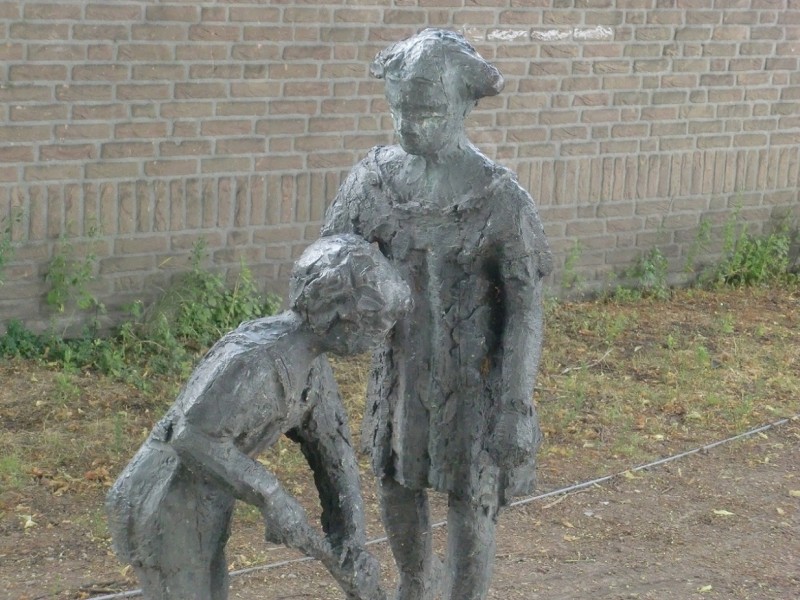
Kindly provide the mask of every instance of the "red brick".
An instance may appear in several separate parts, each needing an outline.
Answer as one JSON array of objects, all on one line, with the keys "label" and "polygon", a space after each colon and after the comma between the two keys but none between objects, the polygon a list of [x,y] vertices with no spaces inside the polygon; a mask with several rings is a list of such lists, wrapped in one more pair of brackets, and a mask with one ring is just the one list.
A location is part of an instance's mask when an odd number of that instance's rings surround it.
[{"label": "red brick", "polygon": [[104,158],[121,158],[144,157],[154,156],[155,152],[154,144],[150,142],[108,142],[101,145],[101,156]]},{"label": "red brick", "polygon": [[193,41],[212,42],[236,42],[242,40],[242,28],[235,25],[211,25],[205,24],[193,25],[189,28],[189,39]]},{"label": "red brick", "polygon": [[266,150],[265,140],[262,138],[236,138],[234,139],[218,139],[216,143],[216,154],[220,155],[243,154],[255,154],[264,153]]},{"label": "red brick", "polygon": [[24,169],[24,179],[26,182],[41,181],[45,181],[49,180],[54,181],[75,180],[81,178],[81,169],[80,165],[71,165],[26,166]]},{"label": "red brick", "polygon": [[114,240],[114,255],[125,255],[148,254],[155,252],[163,252],[167,250],[167,239],[163,236],[152,235],[148,236],[124,237],[119,237]]},{"label": "red brick", "polygon": [[225,83],[180,83],[175,85],[174,97],[178,99],[217,98],[223,98],[227,96]]},{"label": "red brick", "polygon": [[113,99],[114,89],[111,85],[61,85],[56,88],[56,99],[65,102],[107,102]]},{"label": "red brick", "polygon": [[121,104],[72,104],[72,118],[76,120],[95,121],[106,121],[126,118],[128,114],[127,107]]},{"label": "red brick", "polygon": [[78,40],[91,41],[110,40],[117,41],[130,39],[129,27],[122,25],[89,25],[79,24],[72,27],[72,40]]},{"label": "red brick", "polygon": [[0,162],[32,162],[34,158],[33,149],[31,146],[27,145],[24,146],[10,145],[0,146]]},{"label": "red brick", "polygon": [[198,7],[189,5],[177,6],[178,5],[168,6],[156,6],[152,5],[146,7],[146,20],[153,22],[168,22],[172,21],[189,22],[197,22],[200,15]]},{"label": "red brick", "polygon": [[119,60],[127,62],[150,61],[160,61],[167,62],[172,60],[174,56],[174,51],[168,44],[156,44],[140,43],[138,44],[120,44],[117,50]]},{"label": "red brick", "polygon": [[10,121],[15,122],[46,121],[52,121],[67,120],[69,106],[62,104],[55,105],[13,105],[8,108]]},{"label": "red brick", "polygon": [[115,4],[90,4],[86,6],[85,13],[86,20],[103,21],[136,21],[142,18],[142,7],[134,4],[113,3]]},{"label": "red brick", "polygon": [[287,61],[300,60],[330,60],[332,55],[332,47],[329,43],[324,45],[298,45],[286,46],[283,50],[282,55],[282,59]]},{"label": "red brick", "polygon": [[330,22],[331,18],[331,14],[329,9],[321,8],[291,7],[286,7],[283,12],[283,21],[290,23],[323,23]]},{"label": "red brick", "polygon": [[131,35],[129,39],[147,41],[170,41],[174,42],[181,41],[188,39],[188,34],[184,26],[176,25],[164,25],[150,23],[146,24],[135,24],[131,26]]},{"label": "red brick", "polygon": [[95,145],[91,144],[72,144],[68,145],[59,145],[41,146],[39,158],[43,161],[67,161],[97,159],[97,150]]},{"label": "red brick", "polygon": [[25,81],[65,81],[67,73],[66,67],[62,65],[24,64],[26,65],[13,65],[8,68],[8,78],[10,82]]},{"label": "red brick", "polygon": [[139,139],[143,138],[148,139],[167,136],[167,125],[163,122],[135,122],[118,124],[114,128],[114,138],[118,140],[131,139]]},{"label": "red brick", "polygon": [[269,79],[315,79],[319,72],[319,67],[315,64],[302,63],[290,64],[281,64],[269,65],[268,69]]},{"label": "red brick", "polygon": [[279,21],[280,15],[280,10],[276,7],[242,7],[234,5],[230,7],[229,15],[230,21],[236,22],[255,23],[270,23]]},{"label": "red brick", "polygon": [[[86,48],[80,45],[74,44],[31,44],[27,46],[27,60],[31,62],[42,61],[63,61],[65,62],[85,60],[87,55]],[[0,51],[9,49],[13,50],[22,49],[22,46],[9,45],[0,50]],[[20,52],[20,56],[10,56],[6,57],[7,60],[23,58]]]},{"label": "red brick", "polygon": [[253,116],[257,117],[262,116],[266,113],[267,105],[266,101],[252,101],[248,102],[221,102],[217,103],[216,116]]},{"label": "red brick", "polygon": [[304,157],[300,155],[285,155],[269,154],[269,155],[256,158],[254,168],[255,171],[272,171],[278,173],[297,170],[304,168]]},{"label": "red brick", "polygon": [[147,254],[148,255],[126,256],[117,256],[100,259],[98,262],[100,275],[111,275],[128,272],[145,272],[153,270],[156,266],[155,259],[155,255]]},{"label": "red brick", "polygon": [[201,159],[201,172],[206,174],[211,173],[219,173],[250,172],[252,169],[252,159],[248,157],[221,157],[219,158],[205,158]]},{"label": "red brick", "polygon": [[214,107],[211,102],[172,102],[161,105],[160,115],[164,118],[177,119],[200,118],[208,117],[213,115]]},{"label": "red brick", "polygon": [[32,142],[49,141],[51,136],[51,129],[49,125],[34,126],[30,125],[21,125],[17,126],[11,125],[0,125],[0,142],[3,144],[9,144],[24,143],[29,145]]},{"label": "red brick", "polygon": [[193,43],[189,44],[182,44],[177,46],[175,51],[177,60],[192,61],[204,60],[211,61],[220,61],[227,60],[228,56],[228,47],[223,44],[200,44]]},{"label": "red brick", "polygon": [[168,84],[145,84],[117,84],[116,89],[117,99],[122,100],[141,100],[146,101],[165,100],[173,97]]},{"label": "red brick", "polygon": [[234,79],[242,79],[244,66],[239,64],[226,64],[204,65],[192,65],[189,69],[189,79],[223,79],[227,80]]}]

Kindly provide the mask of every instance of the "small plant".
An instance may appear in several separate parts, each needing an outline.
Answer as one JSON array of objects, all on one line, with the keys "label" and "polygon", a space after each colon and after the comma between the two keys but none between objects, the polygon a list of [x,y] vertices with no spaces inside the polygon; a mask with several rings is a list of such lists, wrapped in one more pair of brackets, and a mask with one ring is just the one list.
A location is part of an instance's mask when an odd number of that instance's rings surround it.
[{"label": "small plant", "polygon": [[25,471],[24,466],[20,458],[16,452],[0,454],[0,482],[9,489],[17,488],[23,484],[25,477]]},{"label": "small plant", "polygon": [[[88,288],[88,284],[93,281],[97,258],[95,253],[91,250],[82,258],[76,258],[75,246],[69,241],[62,237],[59,247],[50,264],[45,278],[51,287],[46,296],[46,303],[60,312],[65,312],[67,305],[73,301],[78,310],[87,310],[97,308],[102,306]],[[90,233],[91,238],[97,237],[97,230],[93,229]]]},{"label": "small plant", "polygon": [[[56,378],[57,394],[65,403],[76,396],[73,375],[83,368],[90,368],[141,388],[148,387],[154,375],[183,377],[187,375],[196,357],[223,334],[246,320],[274,314],[281,304],[275,296],[263,296],[257,290],[250,271],[243,264],[235,282],[229,287],[220,276],[202,268],[205,246],[202,242],[195,246],[192,256],[192,270],[155,305],[146,309],[140,301],[129,306],[129,317],[111,337],[98,337],[96,327],[87,326],[80,337],[66,339],[63,331],[59,334],[52,330],[42,335],[32,332],[19,321],[13,320],[6,323],[6,333],[0,336],[0,356],[45,359],[50,364],[63,370]],[[93,252],[82,259],[74,259],[74,248],[66,241],[51,264],[47,275],[52,287],[47,298],[48,304],[62,312],[72,305],[72,295],[77,294],[76,310],[94,309],[99,311],[104,308],[89,291],[88,284],[93,278],[95,258]]]},{"label": "small plant", "polygon": [[667,282],[669,263],[659,248],[653,248],[641,258],[636,267],[633,274],[638,278],[641,288],[651,295],[659,299],[666,299],[670,297],[670,292]]},{"label": "small plant", "polygon": [[635,264],[624,272],[624,277],[630,284],[617,287],[613,298],[620,302],[629,302],[636,301],[646,296],[662,300],[670,298],[671,292],[667,282],[669,263],[667,259],[659,248],[654,247],[638,259]]},{"label": "small plant", "polygon": [[58,398],[62,404],[66,405],[80,396],[80,389],[75,382],[73,374],[67,370],[63,372],[59,373],[55,376],[56,392]]},{"label": "small plant", "polygon": [[565,259],[561,284],[562,292],[576,291],[582,283],[580,275],[576,272],[576,267],[583,251],[580,241],[576,240]]},{"label": "small plant", "polygon": [[206,254],[206,244],[203,239],[194,244],[191,258],[192,270],[167,292],[155,308],[151,320],[158,328],[173,323],[173,331],[176,338],[196,349],[206,347],[226,332],[236,327],[243,321],[274,313],[279,307],[279,300],[272,296],[263,297],[256,288],[250,271],[243,263],[237,279],[231,287],[227,286],[223,278],[202,267]]},{"label": "small plant", "polygon": [[10,259],[13,253],[11,230],[11,223],[5,223],[0,231],[0,285],[3,285],[3,272],[6,265]]},{"label": "small plant", "polygon": [[93,228],[90,232],[91,243],[85,256],[79,257],[73,244],[62,236],[59,246],[48,268],[45,278],[50,285],[50,289],[46,294],[45,303],[60,313],[66,313],[69,307],[70,313],[63,322],[63,329],[58,337],[64,337],[71,326],[75,324],[79,312],[93,311],[92,319],[84,327],[84,337],[93,337],[99,328],[98,317],[105,313],[105,307],[90,290],[90,284],[95,278],[97,257],[92,248],[94,239],[99,233]]},{"label": "small plant", "polygon": [[697,235],[688,249],[684,266],[684,272],[688,275],[695,274],[697,267],[697,259],[700,254],[707,251],[707,245],[711,238],[711,224],[710,220],[703,218],[700,222]]},{"label": "small plant", "polygon": [[746,286],[763,285],[782,280],[788,276],[790,264],[789,253],[791,242],[791,237],[787,231],[779,231],[762,237],[755,237],[744,233],[740,235],[716,269],[713,280],[717,284],[737,287]]},{"label": "small plant", "polygon": [[19,357],[28,359],[37,357],[45,351],[46,343],[43,336],[34,333],[25,327],[23,323],[16,319],[12,319],[6,323],[6,331],[4,335],[0,336],[0,356],[11,357]]},{"label": "small plant", "polygon": [[128,415],[123,411],[119,411],[114,415],[113,424],[113,439],[112,448],[114,453],[118,455],[122,454],[126,447],[126,441],[125,426]]}]

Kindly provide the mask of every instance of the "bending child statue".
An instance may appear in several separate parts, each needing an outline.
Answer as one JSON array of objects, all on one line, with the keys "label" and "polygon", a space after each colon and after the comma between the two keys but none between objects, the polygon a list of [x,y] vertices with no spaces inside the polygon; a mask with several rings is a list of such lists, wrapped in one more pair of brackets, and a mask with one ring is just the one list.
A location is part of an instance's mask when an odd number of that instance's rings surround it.
[{"label": "bending child statue", "polygon": [[[397,600],[426,600],[441,592],[446,600],[485,599],[494,559],[496,519],[509,497],[529,493],[534,485],[535,454],[541,438],[532,398],[542,343],[542,278],[551,271],[551,255],[534,203],[510,171],[490,161],[465,137],[464,120],[480,98],[500,93],[503,76],[457,33],[430,28],[380,51],[371,67],[372,75],[385,80],[385,90],[399,145],[373,148],[348,176],[328,210],[322,234],[353,232],[377,244],[412,288],[413,311],[399,319],[381,350],[375,352],[363,434],[379,482],[382,516],[399,573]],[[427,487],[449,494],[448,540],[444,583],[437,581],[437,560],[433,557]]]},{"label": "bending child statue", "polygon": [[[133,566],[148,600],[223,600],[228,596],[228,574],[224,551],[235,498],[259,507],[264,517],[267,541],[286,544],[322,561],[351,600],[384,600],[379,584],[379,564],[364,550],[365,534],[357,464],[350,443],[347,420],[325,352],[347,355],[366,351],[380,341],[411,302],[408,286],[376,248],[352,234],[321,239],[310,245],[294,266],[290,286],[290,309],[273,317],[246,322],[220,339],[203,358],[167,414],[162,418],[108,493],[107,508],[114,547],[118,555]],[[298,442],[313,472],[322,507],[323,538],[307,521],[303,508],[254,457],[284,434]]]}]

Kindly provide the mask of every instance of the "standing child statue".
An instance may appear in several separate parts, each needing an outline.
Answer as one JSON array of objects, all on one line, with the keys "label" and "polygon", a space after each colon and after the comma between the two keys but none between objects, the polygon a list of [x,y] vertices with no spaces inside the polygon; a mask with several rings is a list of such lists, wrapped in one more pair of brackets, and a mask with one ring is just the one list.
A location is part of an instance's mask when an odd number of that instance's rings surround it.
[{"label": "standing child statue", "polygon": [[510,496],[531,492],[534,478],[534,456],[541,439],[532,399],[542,342],[542,278],[551,271],[551,255],[533,201],[511,172],[489,160],[467,140],[463,121],[480,98],[500,93],[503,76],[457,33],[431,28],[381,51],[372,65],[372,74],[383,79],[399,145],[375,148],[351,171],[327,213],[323,234],[354,232],[377,244],[411,286],[414,310],[398,320],[383,349],[375,354],[363,438],[371,447],[373,466],[380,481],[382,515],[399,573],[398,600],[432,599],[440,585],[435,573],[426,487],[449,493],[447,559],[443,595],[446,600],[485,599],[494,558],[497,514]]},{"label": "standing child statue", "polygon": [[[352,354],[365,351],[379,342],[409,305],[409,288],[378,250],[354,235],[342,235],[318,240],[301,255],[292,272],[289,310],[276,316],[247,322],[220,339],[202,359],[172,407],[160,421],[109,492],[107,506],[114,547],[120,557],[132,565],[149,600],[220,600],[228,597],[228,577],[224,548],[230,529],[230,516],[236,498],[257,506],[264,516],[267,540],[296,548],[322,561],[351,600],[383,600],[377,562],[364,550],[365,536],[357,465],[350,443],[347,421],[330,368],[322,353]],[[313,471],[321,502],[324,538],[308,524],[303,508],[254,457],[284,434],[298,443]]]}]

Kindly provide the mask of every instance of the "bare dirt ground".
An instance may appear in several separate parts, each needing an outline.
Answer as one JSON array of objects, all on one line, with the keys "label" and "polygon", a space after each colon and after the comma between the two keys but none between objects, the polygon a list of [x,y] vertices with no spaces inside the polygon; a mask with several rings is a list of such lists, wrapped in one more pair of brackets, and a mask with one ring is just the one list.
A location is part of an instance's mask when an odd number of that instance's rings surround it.
[{"label": "bare dirt ground", "polygon": [[[648,470],[621,476],[578,492],[555,496],[507,509],[500,519],[495,574],[489,598],[502,600],[644,599],[789,600],[800,597],[800,421]],[[46,533],[34,536],[24,529],[4,530],[0,544],[0,579],[5,587],[0,597],[17,600],[47,598],[90,598],[137,587],[111,554],[105,541],[95,539],[83,522],[61,520],[64,514],[81,515],[81,508],[72,505],[74,497],[51,498],[46,506],[29,506],[25,511],[47,516],[35,525]],[[275,568],[259,569],[232,578],[231,597],[246,600],[312,599],[333,600],[343,596],[325,570],[314,562],[292,562]],[[259,523],[239,523],[229,545],[229,556],[236,568],[237,556],[262,542]],[[385,580],[390,587],[394,573],[386,543],[380,542],[371,547],[383,564]],[[569,473],[547,471],[543,474],[542,489],[557,489],[569,480]],[[279,547],[266,553],[264,565],[291,561],[298,556]],[[371,512],[370,534],[375,538],[382,536],[379,524]],[[437,548],[442,551],[446,527],[436,529]]]},{"label": "bare dirt ground", "polygon": [[[612,473],[623,474],[578,491],[550,496],[508,509],[500,516],[495,574],[489,597],[495,600],[642,599],[791,600],[800,597],[800,421],[795,419],[757,434],[642,471],[625,472],[658,456],[668,456],[721,439],[729,434],[691,416],[691,407],[681,412],[668,403],[655,411],[657,397],[640,409],[649,419],[640,427],[634,418],[626,431],[614,432],[602,416],[599,405],[612,397],[593,391],[598,403],[578,410],[575,450],[571,452],[555,408],[566,387],[557,377],[573,368],[560,363],[544,367],[540,400],[547,440],[541,454],[539,494]],[[154,409],[141,394],[123,386],[97,387],[96,379],[87,374],[72,380],[81,391],[81,398],[51,406],[48,399],[71,391],[58,374],[13,361],[0,364],[0,430],[19,447],[0,446],[0,521],[0,600],[122,598],[137,587],[131,573],[111,553],[102,507],[103,494],[155,418]],[[246,600],[311,599],[332,600],[344,597],[324,570],[314,562],[297,562],[297,554],[262,543],[262,525],[251,509],[238,509],[227,554],[232,571],[251,570],[233,577],[230,597]],[[748,320],[764,322],[757,328],[761,346],[790,342],[784,353],[797,351],[800,294],[796,291],[783,295],[768,294],[726,299],[737,317],[731,343],[743,345]],[[604,377],[620,381],[619,366],[647,350],[636,349],[664,334],[648,329],[648,319],[663,321],[666,309],[651,311],[644,307],[634,326],[613,343],[621,363],[604,365],[605,347],[587,346],[584,372],[606,368]],[[795,353],[775,389],[784,390],[782,404],[766,396],[738,431],[800,413],[800,400],[793,391],[800,376]],[[669,320],[685,325],[720,306],[719,298],[700,298],[669,305]],[[363,478],[370,539],[382,537],[370,475]],[[290,477],[287,486],[301,497],[312,516],[316,512],[308,478],[302,469]],[[632,453],[605,451],[620,434],[640,434],[644,450]],[[381,562],[387,590],[393,586],[394,567],[385,542],[370,546]],[[735,350],[721,345],[701,377],[728,369],[713,362],[739,361]],[[110,412],[113,432],[99,433],[108,406],[124,406],[125,413]],[[647,366],[649,388],[675,383]],[[596,439],[584,432],[589,412],[602,426]],[[441,554],[447,527],[435,529],[436,548]],[[437,495],[433,503],[437,522],[444,519],[445,508]],[[717,351],[708,329],[692,328],[704,332],[703,347]],[[656,429],[661,412],[674,429]],[[583,345],[591,337],[582,329],[577,335]]]}]

